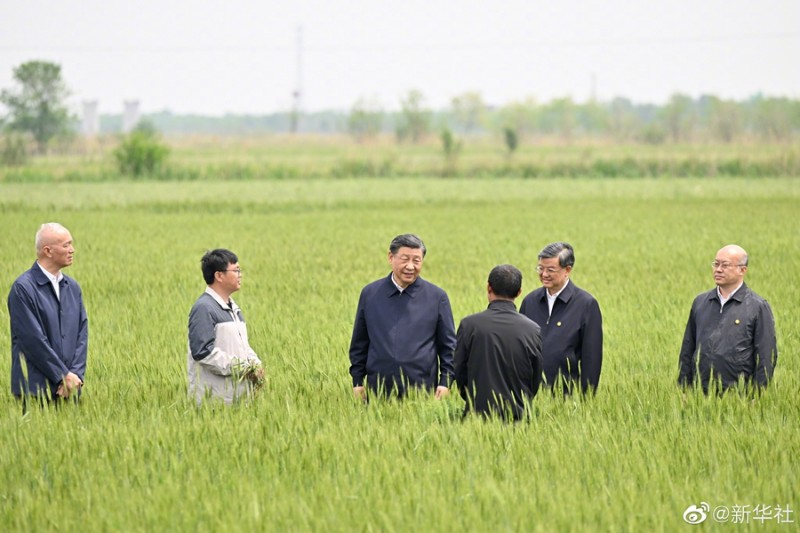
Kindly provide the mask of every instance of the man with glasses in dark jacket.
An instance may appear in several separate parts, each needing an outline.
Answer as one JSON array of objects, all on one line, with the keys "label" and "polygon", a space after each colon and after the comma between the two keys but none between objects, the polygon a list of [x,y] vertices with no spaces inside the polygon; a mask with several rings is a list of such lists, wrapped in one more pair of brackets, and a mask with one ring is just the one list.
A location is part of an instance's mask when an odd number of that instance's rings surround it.
[{"label": "man with glasses in dark jacket", "polygon": [[575,285],[569,278],[576,260],[572,246],[564,242],[556,242],[546,246],[539,254],[537,270],[542,286],[526,296],[520,305],[520,312],[541,326],[544,383],[555,392],[560,388],[565,395],[571,394],[577,384],[583,393],[595,392],[599,383],[603,357],[603,340],[602,317],[598,302],[591,294]]},{"label": "man with glasses in dark jacket", "polygon": [[747,386],[755,385],[759,389],[766,387],[773,376],[778,354],[773,314],[767,301],[751,290],[743,280],[748,268],[748,255],[742,247],[731,244],[720,249],[711,265],[716,287],[697,296],[692,305],[684,336],[679,358],[678,384],[685,387],[695,385],[699,378],[703,391],[707,394],[712,383],[722,392],[742,381]]}]

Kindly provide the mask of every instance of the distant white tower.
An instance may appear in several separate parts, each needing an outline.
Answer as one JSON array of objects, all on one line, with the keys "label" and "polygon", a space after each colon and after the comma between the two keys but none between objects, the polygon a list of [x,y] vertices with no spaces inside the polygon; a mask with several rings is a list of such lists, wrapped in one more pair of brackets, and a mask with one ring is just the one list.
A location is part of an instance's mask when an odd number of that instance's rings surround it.
[{"label": "distant white tower", "polygon": [[293,107],[290,118],[290,128],[292,133],[297,133],[300,128],[300,121],[303,110],[303,95],[302,58],[303,39],[302,38],[302,27],[297,27],[297,74],[296,87],[292,94],[293,98]]},{"label": "distant white tower", "polygon": [[128,133],[134,129],[140,120],[139,107],[139,100],[130,100],[128,101],[124,101],[124,112],[122,129],[123,133]]},{"label": "distant white tower", "polygon": [[99,132],[99,116],[97,112],[98,106],[98,102],[95,100],[91,101],[83,101],[82,133],[86,137],[95,137]]}]

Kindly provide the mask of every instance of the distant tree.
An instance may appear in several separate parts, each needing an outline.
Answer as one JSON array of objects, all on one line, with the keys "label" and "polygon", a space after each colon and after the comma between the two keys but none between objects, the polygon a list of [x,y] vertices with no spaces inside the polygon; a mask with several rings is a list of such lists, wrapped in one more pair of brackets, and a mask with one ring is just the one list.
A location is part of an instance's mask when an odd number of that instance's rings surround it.
[{"label": "distant tree", "polygon": [[759,97],[755,101],[753,122],[756,130],[763,138],[767,140],[784,141],[790,139],[792,132],[792,126],[793,104],[789,99],[771,97],[767,98]]},{"label": "distant tree", "polygon": [[477,92],[467,92],[455,97],[451,101],[452,112],[455,126],[466,134],[472,134],[478,131],[481,127],[484,120],[486,109],[486,105],[483,100],[481,94]]},{"label": "distant tree", "polygon": [[451,175],[455,174],[457,162],[457,159],[462,147],[462,142],[456,139],[449,128],[443,128],[441,135],[442,146],[445,159],[445,175]]},{"label": "distant tree", "polygon": [[594,100],[592,100],[581,106],[577,106],[577,121],[579,126],[583,133],[596,136],[606,134],[609,128],[611,119],[609,111],[607,107],[602,105]]},{"label": "distant tree", "polygon": [[612,100],[609,107],[609,131],[612,137],[618,142],[624,142],[629,140],[635,136],[640,127],[640,121],[635,108],[632,102],[626,98],[618,97]]},{"label": "distant tree", "polygon": [[665,128],[670,138],[673,142],[683,142],[691,140],[691,135],[693,131],[695,119],[693,113],[691,97],[678,93],[672,95],[669,102],[662,110],[662,116]]},{"label": "distant tree", "polygon": [[742,134],[743,128],[743,122],[741,109],[735,102],[722,100],[715,96],[707,96],[708,108],[708,125],[709,131],[712,137],[723,142],[728,143],[732,142]]},{"label": "distant tree", "polygon": [[538,110],[536,101],[532,98],[520,101],[515,101],[501,108],[497,113],[498,124],[504,131],[507,127],[513,129],[518,137],[530,136],[535,133],[537,126],[537,122]]},{"label": "distant tree", "polygon": [[2,147],[0,147],[0,163],[5,166],[21,166],[27,163],[28,157],[28,151],[26,135],[15,132],[7,132],[3,137]]},{"label": "distant tree", "polygon": [[507,154],[509,158],[513,155],[516,150],[518,146],[518,135],[517,130],[512,127],[506,126],[504,129],[504,139],[507,151]]},{"label": "distant tree", "polygon": [[158,169],[162,167],[169,153],[169,149],[163,142],[154,126],[149,121],[141,121],[136,128],[123,138],[120,145],[113,151],[120,173],[136,177],[155,173]]},{"label": "distant tree", "polygon": [[377,101],[360,98],[353,106],[349,115],[347,125],[348,131],[357,141],[361,142],[365,140],[374,138],[380,133],[383,119],[383,111],[380,105]]},{"label": "distant tree", "polygon": [[60,65],[43,61],[29,61],[13,69],[13,78],[19,86],[12,89],[5,89],[0,92],[0,100],[8,109],[7,128],[21,132],[29,132],[37,142],[38,153],[45,153],[49,141],[57,135],[67,132],[71,118],[65,103],[70,93],[62,78]]},{"label": "distant tree", "polygon": [[409,140],[414,143],[418,143],[430,132],[431,112],[426,108],[423,94],[417,90],[410,90],[401,100],[401,114],[399,122],[397,126],[397,136],[400,141]]},{"label": "distant tree", "polygon": [[565,140],[569,142],[573,139],[577,122],[577,109],[575,104],[570,97],[566,97],[553,100],[546,105],[542,107],[539,118],[541,127],[545,132],[558,134]]}]

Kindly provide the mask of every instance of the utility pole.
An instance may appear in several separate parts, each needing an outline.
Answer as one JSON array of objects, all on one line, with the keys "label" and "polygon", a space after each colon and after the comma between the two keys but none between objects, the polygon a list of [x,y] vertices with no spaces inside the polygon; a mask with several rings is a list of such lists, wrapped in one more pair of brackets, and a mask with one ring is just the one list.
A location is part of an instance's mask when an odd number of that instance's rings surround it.
[{"label": "utility pole", "polygon": [[293,109],[291,115],[291,133],[297,133],[299,129],[300,116],[302,112],[303,103],[302,100],[303,96],[302,69],[302,28],[301,26],[297,28],[297,63],[296,82],[295,89],[293,92]]}]

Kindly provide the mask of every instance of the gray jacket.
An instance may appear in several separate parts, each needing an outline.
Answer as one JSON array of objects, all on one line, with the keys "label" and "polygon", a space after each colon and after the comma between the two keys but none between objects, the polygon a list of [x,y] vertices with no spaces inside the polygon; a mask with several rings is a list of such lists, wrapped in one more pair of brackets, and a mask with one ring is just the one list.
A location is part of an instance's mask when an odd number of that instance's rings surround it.
[{"label": "gray jacket", "polygon": [[249,344],[246,325],[240,309],[232,299],[229,304],[223,301],[211,288],[207,288],[194,304],[189,314],[188,331],[188,349],[187,362],[189,395],[194,397],[199,404],[207,394],[222,399],[228,404],[250,392],[250,384],[235,377],[237,366],[250,362],[260,364],[261,362]]},{"label": "gray jacket", "polygon": [[743,284],[722,308],[715,288],[696,297],[692,305],[680,353],[678,382],[682,385],[695,385],[698,375],[704,391],[707,392],[712,373],[725,389],[735,385],[742,376],[748,384],[754,382],[761,387],[765,387],[772,378],[778,355],[774,319],[769,303]]}]

